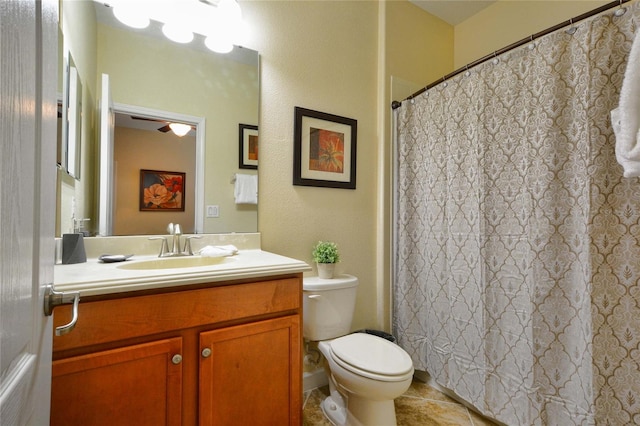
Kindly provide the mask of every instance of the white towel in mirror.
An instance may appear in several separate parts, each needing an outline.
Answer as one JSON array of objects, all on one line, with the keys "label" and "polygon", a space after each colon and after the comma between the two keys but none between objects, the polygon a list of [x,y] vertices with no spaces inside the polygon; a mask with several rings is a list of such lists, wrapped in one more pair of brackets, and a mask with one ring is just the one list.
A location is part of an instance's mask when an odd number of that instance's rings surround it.
[{"label": "white towel in mirror", "polygon": [[235,179],[235,200],[236,204],[258,204],[258,179],[257,175],[236,174]]}]

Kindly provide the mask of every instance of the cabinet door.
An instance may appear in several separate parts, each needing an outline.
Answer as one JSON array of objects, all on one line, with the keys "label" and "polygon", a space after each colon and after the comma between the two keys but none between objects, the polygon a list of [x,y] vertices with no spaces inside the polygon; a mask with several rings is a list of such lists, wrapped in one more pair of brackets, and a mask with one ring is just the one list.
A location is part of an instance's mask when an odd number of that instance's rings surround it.
[{"label": "cabinet door", "polygon": [[120,425],[178,425],[181,421],[182,389],[182,338],[172,338],[53,361],[51,425]]},{"label": "cabinet door", "polygon": [[200,425],[251,425],[280,426],[301,424],[301,340],[299,315],[285,317],[200,333]]}]

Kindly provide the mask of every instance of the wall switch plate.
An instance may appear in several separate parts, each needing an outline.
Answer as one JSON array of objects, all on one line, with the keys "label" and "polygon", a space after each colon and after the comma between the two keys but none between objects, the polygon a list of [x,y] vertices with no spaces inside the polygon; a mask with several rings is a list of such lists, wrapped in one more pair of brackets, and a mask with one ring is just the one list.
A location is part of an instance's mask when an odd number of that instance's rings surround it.
[{"label": "wall switch plate", "polygon": [[219,217],[219,206],[217,205],[208,205],[206,208],[206,217],[209,218],[215,218]]}]

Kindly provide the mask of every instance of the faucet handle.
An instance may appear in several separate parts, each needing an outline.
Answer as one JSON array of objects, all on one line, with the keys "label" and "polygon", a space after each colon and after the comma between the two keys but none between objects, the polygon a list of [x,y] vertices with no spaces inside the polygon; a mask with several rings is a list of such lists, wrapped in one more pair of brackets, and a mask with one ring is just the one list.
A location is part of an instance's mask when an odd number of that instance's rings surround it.
[{"label": "faucet handle", "polygon": [[152,240],[162,240],[161,245],[160,252],[158,256],[159,257],[163,257],[168,250],[168,245],[167,238],[163,236],[158,236],[160,237],[150,237],[147,239]]},{"label": "faucet handle", "polygon": [[191,235],[193,236],[185,236],[185,243],[183,252],[189,255],[194,255],[193,250],[192,252],[191,241],[193,239],[200,239],[203,237],[201,236]]},{"label": "faucet handle", "polygon": [[174,225],[173,223],[169,223],[167,227],[167,230],[168,234],[173,235],[174,233]]}]

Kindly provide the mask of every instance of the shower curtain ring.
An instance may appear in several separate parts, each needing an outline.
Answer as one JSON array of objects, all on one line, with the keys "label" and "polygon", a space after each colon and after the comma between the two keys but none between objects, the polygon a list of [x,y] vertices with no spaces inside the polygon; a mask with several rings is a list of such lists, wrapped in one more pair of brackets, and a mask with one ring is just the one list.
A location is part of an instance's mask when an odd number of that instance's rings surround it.
[{"label": "shower curtain ring", "polygon": [[497,57],[497,51],[494,51],[493,53],[494,59],[492,61],[493,64],[496,65],[499,63],[499,59]]},{"label": "shower curtain ring", "polygon": [[471,76],[470,75],[470,71],[468,69],[468,65],[465,65],[465,70],[466,70],[464,74],[467,77]]},{"label": "shower curtain ring", "polygon": [[567,34],[572,35],[577,31],[577,27],[574,26],[573,18],[569,20],[571,27],[568,29],[566,31]]},{"label": "shower curtain ring", "polygon": [[614,13],[614,14],[616,17],[620,17],[626,13],[626,7],[622,7],[623,1],[624,0],[619,0],[619,7]]}]

